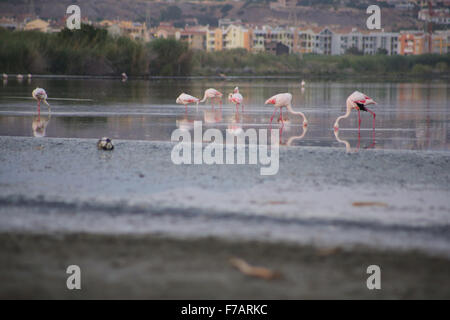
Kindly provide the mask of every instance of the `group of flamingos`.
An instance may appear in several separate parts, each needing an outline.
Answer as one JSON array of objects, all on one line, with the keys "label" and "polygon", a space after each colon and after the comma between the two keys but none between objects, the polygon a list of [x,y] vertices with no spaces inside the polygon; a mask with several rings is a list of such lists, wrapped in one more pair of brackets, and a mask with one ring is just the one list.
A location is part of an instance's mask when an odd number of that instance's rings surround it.
[{"label": "group of flamingos", "polygon": [[[360,111],[365,111],[370,113],[373,117],[373,129],[375,129],[375,120],[376,114],[366,106],[377,103],[373,99],[358,91],[354,91],[347,99],[346,105],[347,109],[345,114],[337,118],[334,124],[334,130],[339,131],[339,120],[349,117],[352,110],[358,110],[358,129],[360,129],[361,121]],[[292,93],[280,93],[266,100],[265,104],[269,104],[275,107],[270,120],[270,124],[272,124],[273,119],[278,109],[279,109],[279,117],[278,119],[284,127],[284,122],[282,114],[283,107],[286,107],[289,112],[295,115],[300,115],[303,119],[303,127],[308,126],[308,121],[303,112],[293,110],[292,105]],[[213,108],[215,101],[222,105],[222,98],[223,94],[214,88],[208,88],[205,92],[202,100],[188,94],[183,93],[176,99],[176,103],[184,105],[187,111],[187,105],[194,103],[197,105],[210,99]],[[236,105],[236,111],[239,112],[239,104],[243,108],[243,96],[239,93],[239,89],[237,86],[232,93],[229,93],[228,100]]]},{"label": "group of flamingos", "polygon": [[[360,129],[361,121],[360,111],[365,111],[370,113],[373,117],[373,129],[375,129],[375,120],[376,114],[366,106],[377,103],[373,99],[358,91],[354,91],[347,99],[347,108],[345,114],[337,118],[334,124],[334,130],[339,131],[339,121],[350,116],[351,110],[357,110],[358,114],[358,129]],[[278,119],[284,127],[284,122],[282,114],[282,110],[285,106],[289,112],[295,115],[300,115],[303,119],[303,127],[307,127],[308,123],[306,116],[302,112],[292,110],[292,94],[288,93],[280,93],[266,100],[265,104],[272,104],[275,108],[270,119],[270,124],[271,124],[278,108],[280,110]],[[176,103],[184,105],[187,111],[187,105],[194,103],[198,106],[198,104],[210,100],[213,107],[215,101],[222,105],[222,98],[223,94],[214,88],[208,88],[205,92],[202,100],[188,94],[183,93],[176,99]],[[37,100],[38,114],[40,114],[40,103],[43,101],[48,107],[50,112],[50,106],[47,101],[47,94],[45,90],[41,88],[36,88],[32,93],[33,98]],[[233,92],[228,94],[228,100],[236,105],[236,111],[239,112],[239,107],[240,105],[243,111],[243,96],[239,93],[239,89],[237,86]]]}]

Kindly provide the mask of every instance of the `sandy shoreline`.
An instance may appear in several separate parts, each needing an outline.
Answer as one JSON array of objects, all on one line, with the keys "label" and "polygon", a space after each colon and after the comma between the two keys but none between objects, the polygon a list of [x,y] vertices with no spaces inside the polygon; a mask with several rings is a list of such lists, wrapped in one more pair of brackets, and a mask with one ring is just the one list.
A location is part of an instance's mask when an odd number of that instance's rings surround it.
[{"label": "sandy shoreline", "polygon": [[[176,166],[170,161],[171,143],[117,140],[113,152],[97,151],[94,139],[40,139],[0,136],[0,298],[275,298],[450,298],[450,214],[450,157],[448,152],[430,152],[371,150],[348,154],[342,149],[302,147],[280,148],[280,170],[276,176],[262,177],[257,166]],[[284,279],[269,281],[251,278],[240,273],[229,264],[228,259],[235,256],[254,264],[281,271]],[[79,264],[83,273],[83,289],[79,293],[65,289],[65,268],[71,264]],[[373,263],[382,268],[382,290],[376,292],[366,289],[366,268]],[[383,206],[354,206],[354,202],[380,202]]]},{"label": "sandy shoreline", "polygon": [[[10,137],[0,137],[0,231],[61,232],[83,232],[113,234],[133,233],[137,234],[158,233],[196,237],[203,236],[296,242],[301,244],[344,245],[360,244],[377,248],[414,249],[450,256],[450,202],[448,197],[450,189],[450,154],[446,152],[430,152],[369,150],[347,154],[343,149],[331,148],[294,147],[280,149],[280,169],[276,176],[261,176],[257,165],[174,165],[169,158],[174,143],[117,140],[114,152],[103,152],[96,149],[94,139],[41,139]],[[354,206],[353,202],[382,202],[385,206]]]},{"label": "sandy shoreline", "polygon": [[[90,299],[94,298],[209,299],[304,299],[323,298],[364,299],[431,298],[450,299],[450,260],[412,252],[405,253],[373,250],[362,247],[344,250],[287,244],[273,244],[250,241],[225,241],[212,238],[178,240],[155,236],[113,236],[89,234],[63,234],[55,235],[20,233],[0,233],[0,276],[0,298],[33,298]],[[239,257],[254,265],[263,266],[277,271],[283,276],[279,279],[265,280],[243,275],[229,264],[229,257]],[[70,291],[65,288],[67,265],[79,264],[82,274],[82,290]],[[377,263],[382,269],[382,290],[368,290],[366,286],[366,267]]]}]

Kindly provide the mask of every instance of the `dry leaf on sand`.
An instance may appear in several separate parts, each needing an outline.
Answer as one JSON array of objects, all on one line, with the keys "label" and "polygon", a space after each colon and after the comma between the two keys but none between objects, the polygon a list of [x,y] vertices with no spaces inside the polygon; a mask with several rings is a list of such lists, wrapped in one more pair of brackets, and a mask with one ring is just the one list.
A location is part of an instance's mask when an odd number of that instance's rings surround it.
[{"label": "dry leaf on sand", "polygon": [[373,206],[383,207],[387,207],[388,205],[386,203],[380,202],[353,202],[352,205],[356,207]]},{"label": "dry leaf on sand", "polygon": [[334,254],[335,254],[341,251],[341,249],[337,247],[331,247],[329,248],[321,248],[317,250],[317,255],[320,256],[328,256]]},{"label": "dry leaf on sand", "polygon": [[258,277],[263,279],[270,280],[278,278],[281,276],[279,272],[271,270],[267,268],[263,267],[258,267],[249,265],[247,262],[242,259],[238,258],[231,258],[229,261],[231,264],[244,274],[249,276]]}]

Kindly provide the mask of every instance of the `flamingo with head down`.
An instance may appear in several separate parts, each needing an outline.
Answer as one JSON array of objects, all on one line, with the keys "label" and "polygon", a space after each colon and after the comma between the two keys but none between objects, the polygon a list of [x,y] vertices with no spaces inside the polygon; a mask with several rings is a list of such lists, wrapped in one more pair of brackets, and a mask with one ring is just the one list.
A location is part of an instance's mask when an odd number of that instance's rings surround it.
[{"label": "flamingo with head down", "polygon": [[196,103],[197,108],[198,110],[198,106],[200,99],[197,98],[185,93],[181,93],[176,100],[177,105],[178,104],[182,104],[185,106],[185,110],[187,113],[187,105],[191,103]]},{"label": "flamingo with head down", "polygon": [[42,88],[37,87],[36,89],[32,91],[32,97],[37,100],[38,113],[40,116],[40,104],[42,100],[48,107],[48,111],[50,112],[50,106],[47,101],[47,95],[46,91]]},{"label": "flamingo with head down", "polygon": [[242,111],[243,113],[244,109],[243,100],[243,96],[240,94],[238,86],[237,88],[236,86],[232,94],[230,92],[228,98],[229,102],[235,103],[236,107],[236,112],[240,111],[239,110],[239,105],[241,105]]},{"label": "flamingo with head down", "polygon": [[374,100],[366,95],[358,91],[354,91],[347,99],[347,107],[346,114],[338,117],[334,125],[334,129],[335,131],[339,130],[339,121],[350,116],[352,109],[358,110],[358,130],[360,129],[361,121],[360,110],[365,111],[370,113],[373,117],[373,129],[375,129],[375,122],[376,114],[365,106],[372,104],[377,104]]},{"label": "flamingo with head down", "polygon": [[289,112],[295,115],[299,115],[302,116],[303,120],[303,127],[305,127],[309,124],[306,117],[302,112],[298,111],[294,111],[292,108],[292,94],[288,93],[281,93],[274,96],[273,96],[266,101],[265,104],[270,104],[274,105],[275,108],[273,113],[270,119],[270,124],[272,124],[273,118],[277,110],[278,107],[280,111],[279,119],[282,123],[282,127],[284,127],[284,122],[282,114],[282,107],[286,107]]},{"label": "flamingo with head down", "polygon": [[198,102],[204,103],[207,99],[210,99],[213,109],[214,107],[214,100],[218,100],[221,107],[222,105],[222,99],[223,94],[217,90],[213,88],[208,88],[210,89],[205,90],[204,96],[202,100]]}]

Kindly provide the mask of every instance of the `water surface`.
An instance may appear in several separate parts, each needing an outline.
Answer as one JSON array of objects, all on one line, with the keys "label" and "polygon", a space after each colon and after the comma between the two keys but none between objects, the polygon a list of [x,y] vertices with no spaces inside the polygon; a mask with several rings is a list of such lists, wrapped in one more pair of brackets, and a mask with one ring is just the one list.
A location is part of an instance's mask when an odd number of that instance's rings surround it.
[{"label": "water surface", "polygon": [[[93,138],[108,136],[114,139],[129,139],[159,141],[169,141],[172,133],[177,128],[192,130],[194,120],[204,121],[204,129],[211,128],[225,129],[269,128],[269,120],[273,110],[272,106],[264,105],[266,98],[281,92],[292,92],[294,108],[307,114],[309,124],[307,132],[303,132],[300,116],[287,115],[287,121],[282,133],[282,144],[297,146],[339,147],[354,150],[368,148],[450,151],[449,114],[450,110],[448,100],[450,93],[449,83],[436,81],[423,83],[361,82],[330,82],[324,81],[308,82],[303,90],[298,80],[238,80],[139,80],[123,82],[115,80],[77,79],[66,80],[58,79],[36,79],[20,82],[13,79],[2,83],[0,91],[0,135]],[[224,97],[222,110],[218,105],[213,109],[209,103],[199,107],[189,106],[186,113],[184,106],[175,105],[175,99],[182,91],[201,98],[205,89],[213,87],[227,95],[238,85],[246,103],[243,111],[236,112],[234,105],[228,103]],[[362,112],[362,125],[359,134],[357,128],[357,112],[341,121],[339,135],[335,135],[332,128],[335,119],[345,112],[345,98],[355,90],[360,90],[378,102],[372,109],[377,114],[375,134],[372,130],[372,119],[370,114]],[[31,91],[37,86],[45,88],[50,98],[61,98],[61,100],[50,100],[52,111],[49,118],[44,105],[40,118],[37,117],[36,102],[31,99]],[[71,101],[62,99],[89,99],[93,101]]]}]

